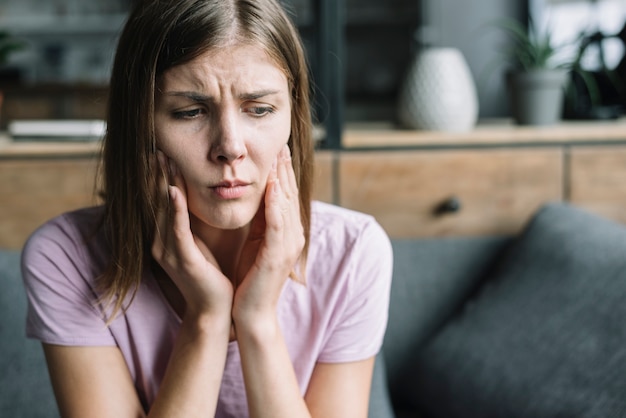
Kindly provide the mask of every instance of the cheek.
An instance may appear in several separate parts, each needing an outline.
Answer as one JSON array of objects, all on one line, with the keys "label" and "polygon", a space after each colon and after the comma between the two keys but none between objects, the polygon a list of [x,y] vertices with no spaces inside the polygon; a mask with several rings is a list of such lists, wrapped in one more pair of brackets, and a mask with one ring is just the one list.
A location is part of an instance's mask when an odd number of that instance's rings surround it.
[{"label": "cheek", "polygon": [[179,129],[175,129],[167,124],[164,126],[155,125],[156,135],[156,143],[157,149],[161,150],[164,154],[176,164],[180,172],[185,172],[180,168],[185,168],[191,164],[190,157],[196,156],[202,151],[197,144],[194,143],[196,137]]},{"label": "cheek", "polygon": [[288,142],[291,132],[291,117],[286,117],[274,125],[275,127],[271,135],[271,139],[267,141],[268,146],[263,150],[264,154],[265,167],[268,173],[276,157]]},{"label": "cheek", "polygon": [[161,123],[157,120],[155,124],[155,129],[156,145],[158,149],[162,151],[169,157],[176,149],[175,143],[176,143],[174,134],[169,128],[168,130],[167,124]]},{"label": "cheek", "polygon": [[281,150],[284,145],[287,144],[289,139],[291,135],[291,116],[290,112],[284,116],[280,122],[276,124],[277,128],[274,134],[275,141],[274,142],[275,153],[278,154]]}]

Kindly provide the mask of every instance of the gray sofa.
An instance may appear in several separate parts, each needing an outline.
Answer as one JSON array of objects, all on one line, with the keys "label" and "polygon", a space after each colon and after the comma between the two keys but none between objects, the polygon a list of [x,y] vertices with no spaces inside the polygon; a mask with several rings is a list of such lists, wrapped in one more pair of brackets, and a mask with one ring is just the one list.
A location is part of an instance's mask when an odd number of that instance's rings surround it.
[{"label": "gray sofa", "polygon": [[[370,418],[427,417],[465,418],[514,417],[550,418],[563,417],[626,417],[626,227],[567,205],[554,202],[540,209],[521,234],[513,237],[450,238],[394,240],[394,270],[388,331],[376,365],[370,404]],[[57,415],[40,345],[23,337],[25,302],[19,275],[19,252],[0,251],[0,417],[53,417]]]}]

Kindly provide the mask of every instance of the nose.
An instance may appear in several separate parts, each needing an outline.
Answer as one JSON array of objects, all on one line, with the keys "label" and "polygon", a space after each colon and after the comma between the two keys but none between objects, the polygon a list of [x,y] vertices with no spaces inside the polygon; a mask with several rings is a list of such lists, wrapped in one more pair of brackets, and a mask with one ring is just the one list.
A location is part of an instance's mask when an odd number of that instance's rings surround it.
[{"label": "nose", "polygon": [[246,146],[238,121],[238,111],[226,111],[221,113],[214,123],[215,129],[212,130],[213,134],[209,158],[214,162],[220,164],[235,164],[245,158],[247,151]]}]

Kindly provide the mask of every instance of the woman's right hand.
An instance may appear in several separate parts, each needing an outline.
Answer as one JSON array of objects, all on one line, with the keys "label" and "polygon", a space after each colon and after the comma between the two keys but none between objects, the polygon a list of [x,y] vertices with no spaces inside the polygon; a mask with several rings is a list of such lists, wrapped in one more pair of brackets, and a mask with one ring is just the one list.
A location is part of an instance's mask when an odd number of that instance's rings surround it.
[{"label": "woman's right hand", "polygon": [[151,250],[153,256],[180,291],[186,303],[185,316],[192,315],[200,317],[204,315],[218,315],[230,318],[234,291],[231,282],[221,271],[213,255],[206,245],[191,232],[187,203],[185,182],[174,163],[160,149],[157,153],[157,169],[160,174],[158,180],[158,195],[159,201],[154,238]]}]

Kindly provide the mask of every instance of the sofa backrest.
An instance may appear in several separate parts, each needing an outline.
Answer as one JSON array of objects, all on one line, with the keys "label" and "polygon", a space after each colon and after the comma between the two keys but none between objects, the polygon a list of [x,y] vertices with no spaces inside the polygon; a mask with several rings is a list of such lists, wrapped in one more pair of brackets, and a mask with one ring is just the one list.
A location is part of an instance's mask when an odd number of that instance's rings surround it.
[{"label": "sofa backrest", "polygon": [[394,393],[397,406],[403,410],[418,411],[420,415],[453,418],[505,417],[510,418],[549,417],[621,418],[626,416],[626,326],[626,226],[579,207],[560,202],[553,202],[543,206],[534,214],[521,233],[515,237],[482,280],[480,287],[446,323],[423,345],[403,370],[402,393]]},{"label": "sofa backrest", "polygon": [[39,342],[25,338],[26,298],[20,274],[20,253],[16,251],[2,251],[0,253],[0,417],[22,417],[45,418],[59,416],[50,383],[42,348]]},{"label": "sofa backrest", "polygon": [[473,291],[477,289],[480,282],[511,241],[511,237],[477,237],[465,238],[451,238],[393,240],[394,258],[394,268],[388,326],[383,346],[383,351],[388,377],[392,391],[394,382],[422,344],[456,312]]},{"label": "sofa backrest", "polygon": [[[389,323],[384,343],[383,352],[379,357],[377,369],[387,369],[387,378],[393,387],[393,381],[420,345],[446,321],[477,286],[478,282],[509,241],[509,238],[442,238],[438,239],[393,240],[394,258],[394,276],[392,284]],[[24,331],[26,311],[26,301],[20,273],[20,254],[16,251],[0,251],[0,352],[0,416],[58,417],[57,410],[40,343],[25,338]],[[385,371],[376,373],[375,379],[381,378],[380,384],[384,385]]]}]

